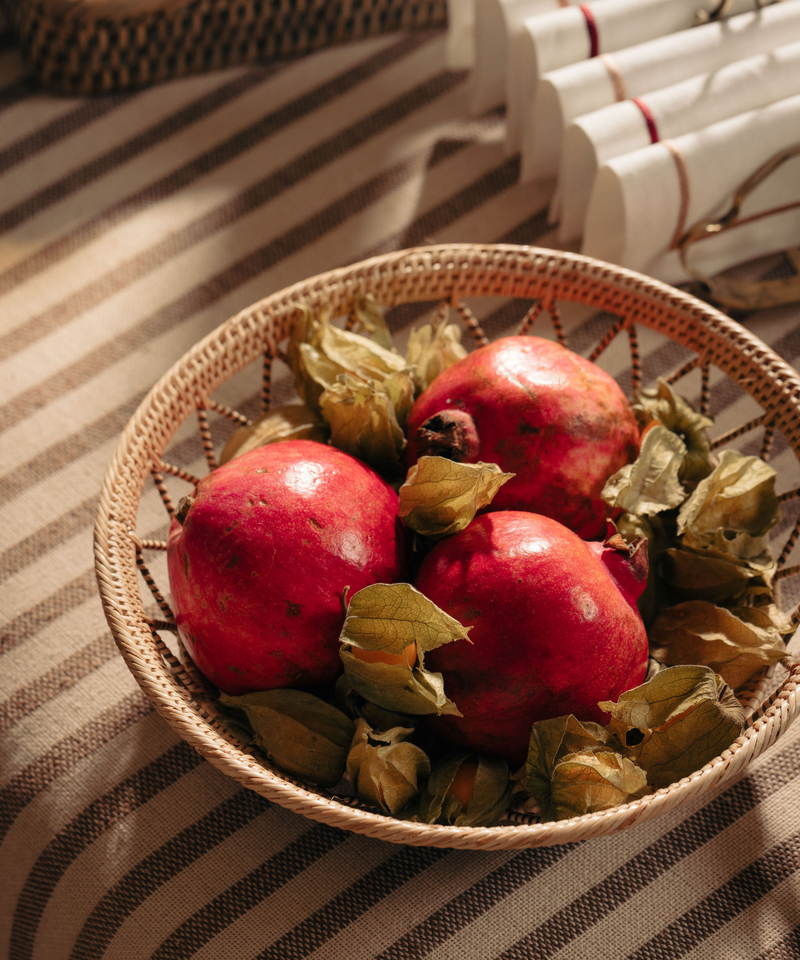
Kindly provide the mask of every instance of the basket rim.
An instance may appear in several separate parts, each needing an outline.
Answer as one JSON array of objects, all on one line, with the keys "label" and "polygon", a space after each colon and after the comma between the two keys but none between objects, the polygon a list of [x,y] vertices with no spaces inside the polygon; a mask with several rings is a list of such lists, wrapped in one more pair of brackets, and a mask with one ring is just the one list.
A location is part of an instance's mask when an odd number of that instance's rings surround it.
[{"label": "basket rim", "polygon": [[[615,832],[671,809],[744,772],[749,762],[774,743],[800,712],[796,689],[800,679],[800,661],[783,660],[788,675],[765,704],[762,715],[724,752],[687,777],[635,801],[600,812],[554,822],[530,824],[515,823],[483,828],[414,824],[340,802],[289,781],[222,736],[210,723],[210,718],[178,684],[160,653],[152,650],[155,634],[144,620],[144,608],[137,588],[138,605],[127,591],[123,569],[130,569],[135,529],[126,524],[121,499],[132,494],[132,477],[126,469],[135,453],[148,445],[148,431],[159,405],[181,398],[177,378],[202,352],[213,347],[223,351],[227,339],[256,313],[263,318],[291,313],[302,300],[313,303],[329,285],[344,286],[352,299],[354,278],[373,279],[384,269],[401,266],[412,272],[436,267],[454,278],[451,299],[480,295],[457,285],[461,275],[453,269],[459,256],[490,259],[483,272],[500,269],[509,257],[528,266],[532,275],[553,264],[624,290],[634,288],[637,295],[695,318],[709,331],[767,362],[771,379],[779,380],[788,400],[795,400],[793,421],[800,420],[800,376],[759,339],[717,309],[687,293],[636,272],[578,254],[527,245],[461,243],[416,247],[380,255],[301,280],[264,298],[226,320],[187,351],[153,385],[122,432],[103,480],[94,528],[95,570],[104,611],[120,653],[148,699],[174,730],[219,769],[243,785],[311,819],[396,843],[477,849],[514,849],[569,842]],[[567,295],[565,276],[552,281],[552,300],[581,300]],[[144,480],[135,491],[136,505],[144,485]],[[453,264],[439,263],[451,257]]]}]

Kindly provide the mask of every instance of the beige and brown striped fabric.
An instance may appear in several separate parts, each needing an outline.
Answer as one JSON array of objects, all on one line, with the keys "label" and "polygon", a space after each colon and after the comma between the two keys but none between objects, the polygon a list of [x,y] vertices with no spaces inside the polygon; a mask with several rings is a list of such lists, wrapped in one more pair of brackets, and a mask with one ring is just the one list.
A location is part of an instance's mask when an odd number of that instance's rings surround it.
[{"label": "beige and brown striped fabric", "polygon": [[[552,184],[517,185],[518,158],[503,156],[500,114],[469,120],[465,108],[468,77],[445,69],[442,31],[391,34],[316,53],[305,59],[196,76],[132,94],[68,100],[36,91],[7,35],[0,57],[0,724],[0,957],[10,960],[255,960],[412,960],[691,958],[782,960],[800,957],[800,729],[791,729],[736,785],[625,833],[578,844],[511,853],[486,853],[399,847],[311,823],[240,788],[205,762],[152,711],[117,653],[97,598],[92,566],[91,529],[99,488],[117,436],[150,385],[198,339],[240,308],[294,281],[379,252],[431,241],[548,243],[545,210]],[[745,324],[792,364],[800,357],[800,308],[788,307],[745,318]],[[680,351],[642,338],[643,366],[648,379],[681,363]],[[742,399],[734,384],[712,383],[712,402],[722,430]],[[519,305],[493,302],[482,307],[485,328],[496,335],[519,317]],[[567,330],[573,348],[587,349],[597,321],[583,316]],[[783,489],[800,484],[791,456],[775,449]],[[400,332],[420,311],[400,308],[390,315]],[[612,349],[608,361],[623,384],[630,375]]]}]

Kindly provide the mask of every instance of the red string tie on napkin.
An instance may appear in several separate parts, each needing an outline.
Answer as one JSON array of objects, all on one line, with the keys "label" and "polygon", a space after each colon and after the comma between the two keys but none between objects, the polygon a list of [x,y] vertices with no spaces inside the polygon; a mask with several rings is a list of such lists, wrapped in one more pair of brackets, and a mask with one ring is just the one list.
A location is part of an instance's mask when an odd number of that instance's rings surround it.
[{"label": "red string tie on napkin", "polygon": [[638,98],[632,98],[632,102],[638,107],[644,117],[651,140],[654,144],[660,141],[655,121],[649,108],[645,102]]},{"label": "red string tie on napkin", "polygon": [[589,57],[593,58],[597,56],[599,52],[599,41],[596,23],[591,9],[586,5],[580,5],[579,8],[585,17],[590,41],[590,52]]}]

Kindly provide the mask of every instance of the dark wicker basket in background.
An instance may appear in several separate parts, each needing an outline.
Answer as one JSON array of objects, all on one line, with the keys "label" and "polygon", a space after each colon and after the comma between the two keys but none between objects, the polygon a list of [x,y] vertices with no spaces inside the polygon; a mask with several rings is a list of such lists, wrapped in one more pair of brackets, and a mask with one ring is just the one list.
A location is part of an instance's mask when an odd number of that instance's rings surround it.
[{"label": "dark wicker basket in background", "polygon": [[405,29],[440,27],[446,25],[446,0],[217,0],[9,0],[5,13],[34,77],[49,89],[66,94],[106,93],[126,90],[201,71],[307,53],[329,45]]}]

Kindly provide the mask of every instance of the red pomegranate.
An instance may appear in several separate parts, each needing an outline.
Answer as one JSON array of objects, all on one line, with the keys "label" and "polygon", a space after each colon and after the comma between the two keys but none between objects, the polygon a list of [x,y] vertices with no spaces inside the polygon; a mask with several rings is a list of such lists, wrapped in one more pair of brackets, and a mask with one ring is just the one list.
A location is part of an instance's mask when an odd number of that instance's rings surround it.
[{"label": "red pomegranate", "polygon": [[344,620],[342,593],[349,586],[351,594],[375,582],[392,582],[405,577],[405,536],[395,491],[365,464],[350,455],[322,443],[298,439],[265,446],[234,459],[202,479],[181,523],[174,519],[169,535],[167,557],[172,600],[179,630],[192,657],[206,677],[227,694],[279,687],[306,687],[336,678],[341,668],[338,637]]},{"label": "red pomegranate", "polygon": [[559,344],[531,336],[505,337],[477,350],[442,373],[417,399],[408,422],[408,467],[424,454],[443,456],[463,462],[492,462],[517,475],[500,489],[490,509],[528,510],[552,517],[587,539],[603,533],[607,510],[600,495],[607,478],[638,455],[638,430],[632,408],[616,382],[602,369]]},{"label": "red pomegranate", "polygon": [[429,718],[430,729],[450,742],[521,763],[526,755],[532,723],[571,713],[581,720],[608,721],[597,705],[601,700],[616,700],[622,692],[644,681],[648,656],[648,640],[635,603],[646,582],[647,562],[644,541],[629,548],[618,534],[603,543],[586,543],[558,522],[536,514],[512,511],[481,514],[463,532],[439,541],[423,561],[415,582],[417,589],[470,629],[470,641],[458,640],[427,653],[426,666],[443,674],[446,693],[458,705],[463,717],[446,715]]}]

